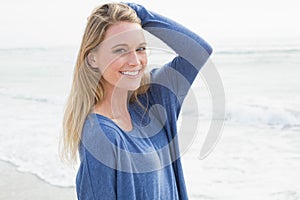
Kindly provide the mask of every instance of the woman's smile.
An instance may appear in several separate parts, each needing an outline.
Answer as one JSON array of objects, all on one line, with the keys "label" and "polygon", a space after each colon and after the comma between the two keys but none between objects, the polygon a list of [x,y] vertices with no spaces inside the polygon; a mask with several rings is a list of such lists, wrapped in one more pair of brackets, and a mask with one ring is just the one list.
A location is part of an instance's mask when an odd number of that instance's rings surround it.
[{"label": "woman's smile", "polygon": [[129,71],[120,71],[121,74],[130,78],[135,78],[139,77],[141,70],[129,70],[131,71],[127,70]]}]

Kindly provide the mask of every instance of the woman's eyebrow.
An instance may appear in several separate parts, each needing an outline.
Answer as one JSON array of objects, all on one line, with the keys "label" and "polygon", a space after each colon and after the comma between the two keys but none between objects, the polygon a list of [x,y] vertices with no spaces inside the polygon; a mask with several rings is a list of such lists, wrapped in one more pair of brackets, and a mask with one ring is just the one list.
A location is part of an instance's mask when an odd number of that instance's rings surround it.
[{"label": "woman's eyebrow", "polygon": [[124,46],[128,47],[130,45],[126,44],[118,44],[114,46],[113,45],[112,49],[115,48],[120,47],[124,47]]},{"label": "woman's eyebrow", "polygon": [[140,46],[145,45],[147,45],[147,43],[145,42],[143,42],[139,44]]},{"label": "woman's eyebrow", "polygon": [[[112,47],[112,49],[119,47],[128,47],[129,45],[125,43],[120,43],[122,44],[118,44]],[[139,44],[139,46],[146,45],[148,44],[145,42],[143,42]]]}]

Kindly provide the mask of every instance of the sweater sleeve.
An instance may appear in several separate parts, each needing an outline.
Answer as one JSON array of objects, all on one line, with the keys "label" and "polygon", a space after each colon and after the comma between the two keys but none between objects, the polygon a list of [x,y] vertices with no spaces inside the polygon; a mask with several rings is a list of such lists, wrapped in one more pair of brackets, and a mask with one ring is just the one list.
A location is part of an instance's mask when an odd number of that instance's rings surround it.
[{"label": "sweater sleeve", "polygon": [[147,10],[143,6],[133,3],[128,3],[129,6],[135,10],[138,16],[142,22],[142,27],[149,32],[157,37],[165,43],[171,48],[180,56],[184,58],[188,61],[198,70],[203,66],[212,52],[211,46],[204,40],[199,36],[193,32],[189,30],[180,24],[170,19],[163,16],[152,11]]},{"label": "sweater sleeve", "polygon": [[[157,85],[161,85],[164,91],[160,91],[160,92],[165,100],[168,95],[165,89],[166,87],[172,94],[176,96],[176,101],[172,104],[173,106],[169,109],[174,109],[174,103],[176,104],[177,116],[186,95],[198,73],[208,59],[212,52],[211,46],[199,36],[180,24],[172,20],[154,12],[148,10],[142,6],[134,3],[128,3],[129,6],[134,9],[141,20],[143,29],[149,32],[158,38],[166,44],[179,55],[159,69],[154,69],[151,73],[151,82]],[[164,104],[167,108],[168,105]],[[155,94],[158,94],[157,90]]]},{"label": "sweater sleeve", "polygon": [[[117,177],[116,170],[108,166],[102,161],[111,161],[112,165],[116,160],[117,155],[115,150],[112,146],[117,145],[118,141],[117,136],[112,129],[104,126],[100,129],[100,124],[98,123],[97,118],[93,115],[89,115],[84,125],[83,132],[81,140],[79,149],[80,161],[80,166],[77,174],[76,181],[76,187],[78,200],[100,200],[117,199],[117,182],[116,184]],[[102,141],[107,138],[110,140],[104,140],[108,142],[105,142]]]},{"label": "sweater sleeve", "polygon": [[76,179],[76,186],[77,196],[78,200],[106,200],[117,199],[116,186],[117,185],[116,180],[117,179],[115,170],[106,166],[94,157],[87,149],[87,148],[82,145],[80,151],[81,162]]}]

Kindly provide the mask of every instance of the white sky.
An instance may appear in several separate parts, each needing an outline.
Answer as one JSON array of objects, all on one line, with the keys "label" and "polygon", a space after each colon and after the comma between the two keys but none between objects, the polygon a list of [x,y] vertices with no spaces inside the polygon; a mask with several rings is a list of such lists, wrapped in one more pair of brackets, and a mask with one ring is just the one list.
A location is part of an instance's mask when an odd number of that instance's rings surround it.
[{"label": "white sky", "polygon": [[[170,0],[137,0],[133,2],[142,4],[149,9],[171,18],[181,23],[197,33],[210,42],[235,39],[244,40],[256,38],[283,38],[300,37],[300,19],[299,8],[297,0],[229,0],[224,1],[208,0],[182,0],[178,1]],[[106,1],[100,0],[38,0],[32,0],[20,1],[12,0],[8,1],[0,0],[0,22],[1,26],[0,37],[0,48],[66,45],[79,45],[86,20],[86,19],[94,7]]]}]

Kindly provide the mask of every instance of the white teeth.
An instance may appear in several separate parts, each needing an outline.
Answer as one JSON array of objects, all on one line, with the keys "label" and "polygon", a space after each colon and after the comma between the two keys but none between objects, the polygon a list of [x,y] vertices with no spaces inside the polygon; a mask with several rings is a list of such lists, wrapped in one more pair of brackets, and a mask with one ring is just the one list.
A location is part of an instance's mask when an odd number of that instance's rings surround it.
[{"label": "white teeth", "polygon": [[138,71],[122,71],[121,73],[125,75],[134,76],[138,74],[140,72]]}]

